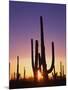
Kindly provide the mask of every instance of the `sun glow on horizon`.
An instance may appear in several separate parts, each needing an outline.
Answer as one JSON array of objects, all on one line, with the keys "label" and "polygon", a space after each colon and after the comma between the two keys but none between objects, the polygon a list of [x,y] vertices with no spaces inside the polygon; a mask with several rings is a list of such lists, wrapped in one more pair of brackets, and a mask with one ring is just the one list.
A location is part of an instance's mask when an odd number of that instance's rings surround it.
[{"label": "sun glow on horizon", "polygon": [[[27,59],[29,58],[25,59],[20,58],[19,63],[19,72],[22,79],[24,76],[24,66],[26,71],[25,76],[27,78],[32,77],[33,79],[33,74],[31,62],[31,58]],[[14,60],[10,60],[10,64],[11,62],[10,67],[10,80],[13,76],[14,78],[14,72],[16,75],[17,69],[17,63],[16,58],[15,56]],[[63,61],[64,58],[62,58],[62,62],[60,57],[58,57],[60,58],[56,57],[55,60],[55,65],[56,71],[58,74],[59,76],[60,72],[60,60],[64,66],[64,74],[66,74],[66,69],[65,65],[66,65],[64,61],[63,63],[64,59]],[[47,62],[46,60],[47,66],[48,68],[46,69],[49,69],[50,68],[52,60],[49,60],[51,59],[47,57]],[[38,78],[39,80],[42,76],[39,70],[38,72]],[[51,72],[49,75],[50,76],[52,76]]]},{"label": "sun glow on horizon", "polygon": [[38,81],[43,79],[43,76],[41,72],[40,71],[39,69],[37,73],[38,75]]}]

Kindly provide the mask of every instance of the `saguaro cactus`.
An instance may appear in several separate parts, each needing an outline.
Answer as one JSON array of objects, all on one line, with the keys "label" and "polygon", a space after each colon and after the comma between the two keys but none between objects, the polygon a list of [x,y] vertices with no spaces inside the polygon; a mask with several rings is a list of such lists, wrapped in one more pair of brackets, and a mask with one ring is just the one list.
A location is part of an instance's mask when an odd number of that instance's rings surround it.
[{"label": "saguaro cactus", "polygon": [[9,80],[10,78],[10,61],[9,63]]},{"label": "saguaro cactus", "polygon": [[35,61],[34,63],[33,51],[33,39],[31,39],[31,52],[32,56],[31,54],[32,58],[32,66],[34,77],[35,80],[37,80],[37,76],[38,64],[38,40],[35,41]]},{"label": "saguaro cactus", "polygon": [[62,66],[63,68],[63,78],[64,76],[64,65]]},{"label": "saguaro cactus", "polygon": [[14,73],[14,81],[15,79],[15,71]]},{"label": "saguaro cactus", "polygon": [[19,56],[17,56],[17,80],[19,80],[19,75],[20,77],[19,70]]},{"label": "saguaro cactus", "polygon": [[60,62],[60,77],[64,77],[64,64],[63,66],[62,62]]},{"label": "saguaro cactus", "polygon": [[[35,80],[37,77],[36,78],[36,74],[39,68],[40,72],[41,70],[41,65],[43,69],[43,75],[44,79],[48,80],[46,79],[48,79],[48,74],[51,73],[54,68],[54,58],[55,60],[54,55],[54,42],[52,42],[52,62],[51,66],[49,70],[47,70],[47,66],[46,62],[45,51],[44,39],[43,26],[43,20],[41,15],[40,17],[40,22],[41,34],[40,32],[41,38],[41,53],[38,53],[38,40],[36,40],[35,45],[35,59],[34,61],[33,48],[33,39],[31,39],[31,52],[32,56],[31,54],[32,60],[32,67],[34,75]],[[35,65],[34,63],[35,60]]]},{"label": "saguaro cactus", "polygon": [[26,71],[24,66],[24,68],[24,80],[25,78]]},{"label": "saguaro cactus", "polygon": [[62,77],[62,62],[60,62],[60,77]]}]

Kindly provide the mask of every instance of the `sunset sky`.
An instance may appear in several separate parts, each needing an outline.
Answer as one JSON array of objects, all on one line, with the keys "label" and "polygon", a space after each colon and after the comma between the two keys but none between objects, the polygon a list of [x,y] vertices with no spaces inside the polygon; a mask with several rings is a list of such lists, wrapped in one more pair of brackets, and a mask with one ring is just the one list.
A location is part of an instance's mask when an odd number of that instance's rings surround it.
[{"label": "sunset sky", "polygon": [[[47,68],[50,68],[51,63],[52,59],[52,53],[51,42],[54,41],[55,47],[55,61],[56,73],[57,71],[59,75],[60,69],[60,60],[63,64],[65,69],[66,69],[66,63],[65,65],[66,61],[66,5],[60,4],[50,4],[40,3],[20,2],[14,1],[10,1],[9,6],[9,13],[10,11],[9,20],[9,34],[10,32],[9,37],[9,59],[11,64],[10,71],[12,76],[15,71],[16,73],[16,64],[17,56],[19,56],[20,60],[20,73],[23,78],[23,69],[25,66],[26,72],[26,77],[29,77],[33,75],[32,71],[31,62],[31,40],[29,39],[33,38],[35,40],[39,40],[39,46],[40,44],[40,16],[43,16],[44,36],[45,48]],[[40,50],[40,45],[39,47],[39,52]],[[66,70],[65,71],[66,73]]]}]

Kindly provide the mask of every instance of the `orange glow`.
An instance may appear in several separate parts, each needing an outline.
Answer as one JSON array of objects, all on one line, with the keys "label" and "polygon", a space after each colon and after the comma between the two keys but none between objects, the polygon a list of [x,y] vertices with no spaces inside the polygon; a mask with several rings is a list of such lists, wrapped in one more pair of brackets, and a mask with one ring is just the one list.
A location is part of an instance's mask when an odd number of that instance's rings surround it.
[{"label": "orange glow", "polygon": [[[32,70],[31,59],[30,56],[27,58],[27,55],[26,58],[25,57],[20,56],[20,61],[19,61],[19,72],[22,78],[24,77],[24,67],[25,67],[26,73],[25,76],[26,76],[26,78],[33,77],[33,70]],[[58,75],[60,75],[60,60],[63,64],[64,65],[64,74],[66,74],[66,61],[65,61],[66,59],[65,56],[60,57],[61,55],[60,55],[61,53],[56,53],[56,56],[55,56],[55,68],[56,68],[56,71],[58,73]],[[17,59],[15,55],[13,58],[10,59],[10,79],[11,79],[11,77],[14,77],[14,72],[17,73]],[[51,62],[52,62],[52,56],[51,56],[51,51],[50,54],[48,55],[48,53],[47,53],[47,57],[46,57],[46,63],[47,63],[47,71],[51,67]],[[42,79],[43,78],[42,73],[40,71],[38,71],[38,76],[37,76],[38,77],[38,80]],[[49,77],[51,77],[52,76],[52,73],[49,74]],[[42,78],[40,78],[42,76]],[[47,49],[47,48],[46,48]],[[47,51],[46,52],[47,52]],[[59,55],[58,55],[59,54]]]},{"label": "orange glow", "polygon": [[43,78],[42,73],[38,70],[38,80],[44,79]]},{"label": "orange glow", "polygon": [[[20,58],[20,61],[19,61],[19,72],[21,76],[21,78],[24,78],[24,66],[26,71],[25,76],[26,76],[26,78],[33,77],[33,72],[32,72],[31,63],[29,59],[25,59],[25,63],[24,60],[23,60]],[[10,64],[10,80],[11,78],[14,78],[14,72],[15,72],[15,74],[17,73],[17,61],[16,61],[16,58],[14,58],[15,59],[10,61],[11,64]],[[28,60],[28,62],[26,62]],[[29,62],[29,63],[28,62]]]}]

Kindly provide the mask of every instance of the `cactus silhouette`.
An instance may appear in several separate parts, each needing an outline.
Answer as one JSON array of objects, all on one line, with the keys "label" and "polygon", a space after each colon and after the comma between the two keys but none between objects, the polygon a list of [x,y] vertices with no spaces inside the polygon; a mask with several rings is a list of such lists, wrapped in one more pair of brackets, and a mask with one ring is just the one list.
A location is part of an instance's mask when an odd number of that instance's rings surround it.
[{"label": "cactus silhouette", "polygon": [[20,76],[19,71],[19,56],[17,56],[17,79],[18,81]]},{"label": "cactus silhouette", "polygon": [[64,77],[64,64],[63,66],[61,61],[60,63],[60,77]]},{"label": "cactus silhouette", "polygon": [[25,78],[26,71],[24,66],[24,68],[24,80]]},{"label": "cactus silhouette", "polygon": [[51,66],[47,71],[47,66],[46,62],[45,51],[44,39],[43,26],[43,20],[41,15],[40,17],[40,22],[41,34],[40,32],[41,38],[41,48],[40,46],[41,50],[41,53],[38,52],[38,40],[35,41],[35,61],[34,58],[33,45],[33,39],[31,39],[31,51],[32,65],[33,73],[34,75],[34,79],[37,79],[37,74],[38,68],[41,72],[41,65],[43,69],[43,75],[44,79],[48,80],[46,79],[48,79],[48,74],[51,73],[54,68],[54,63],[55,59],[54,54],[54,43],[52,40],[52,62]]},{"label": "cactus silhouette", "polygon": [[9,80],[10,78],[10,61],[9,63]]},{"label": "cactus silhouette", "polygon": [[37,75],[38,65],[38,40],[35,41],[35,63],[34,63],[33,50],[33,39],[31,39],[31,52],[32,56],[31,54],[32,58],[32,66],[34,77],[35,81],[37,79]]},{"label": "cactus silhouette", "polygon": [[60,77],[62,77],[62,62],[60,62]]},{"label": "cactus silhouette", "polygon": [[64,76],[64,64],[63,66],[63,78]]},{"label": "cactus silhouette", "polygon": [[55,70],[55,65],[54,67],[54,72],[52,72],[53,81],[54,80],[58,79],[57,78],[57,72]]},{"label": "cactus silhouette", "polygon": [[15,71],[14,73],[14,81],[15,79]]}]

